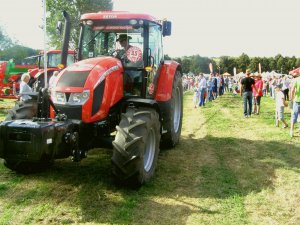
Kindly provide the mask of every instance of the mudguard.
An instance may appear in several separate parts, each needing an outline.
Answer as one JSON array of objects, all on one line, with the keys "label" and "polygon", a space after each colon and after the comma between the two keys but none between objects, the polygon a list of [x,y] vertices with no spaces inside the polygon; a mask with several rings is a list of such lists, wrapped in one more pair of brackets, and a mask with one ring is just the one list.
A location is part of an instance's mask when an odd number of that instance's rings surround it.
[{"label": "mudguard", "polygon": [[167,61],[164,61],[163,65],[157,81],[157,86],[154,99],[159,102],[165,102],[170,100],[172,95],[172,88],[174,76],[178,68],[181,72],[181,68],[180,64],[174,61],[170,60]]}]

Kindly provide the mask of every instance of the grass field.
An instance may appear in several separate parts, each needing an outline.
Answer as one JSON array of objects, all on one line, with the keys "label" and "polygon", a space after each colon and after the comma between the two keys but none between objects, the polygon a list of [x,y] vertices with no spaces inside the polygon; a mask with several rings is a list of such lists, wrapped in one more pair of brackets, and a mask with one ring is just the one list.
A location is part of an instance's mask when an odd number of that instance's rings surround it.
[{"label": "grass field", "polygon": [[11,108],[13,108],[15,100],[3,99],[1,100],[0,101],[0,121],[3,121],[4,120],[7,113],[7,109],[8,110]]},{"label": "grass field", "polygon": [[[247,119],[243,118],[241,97],[227,94],[201,108],[193,109],[192,94],[186,93],[184,103],[184,117],[181,141],[175,149],[161,151],[155,177],[150,183],[137,190],[116,187],[112,180],[110,160],[112,151],[105,149],[91,151],[88,158],[79,163],[73,163],[70,159],[58,160],[51,169],[37,174],[23,175],[10,171],[0,164],[0,224],[156,224],[198,224],[300,224],[300,134],[291,139],[286,129],[274,127],[274,100],[268,97],[262,99],[262,113]],[[3,120],[3,105],[0,101],[0,120]],[[288,121],[290,117],[288,109],[285,115]]]}]

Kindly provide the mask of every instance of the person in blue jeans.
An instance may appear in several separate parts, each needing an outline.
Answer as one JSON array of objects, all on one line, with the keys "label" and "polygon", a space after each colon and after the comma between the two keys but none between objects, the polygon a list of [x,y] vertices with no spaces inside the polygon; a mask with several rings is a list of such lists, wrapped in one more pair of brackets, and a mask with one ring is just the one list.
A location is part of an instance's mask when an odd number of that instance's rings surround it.
[{"label": "person in blue jeans", "polygon": [[198,89],[200,94],[199,105],[200,107],[205,105],[205,94],[207,86],[206,78],[205,78],[203,74],[200,74],[199,76],[199,80]]},{"label": "person in blue jeans", "polygon": [[250,70],[246,70],[246,77],[241,80],[240,85],[240,94],[243,98],[244,108],[244,117],[246,118],[251,117],[252,107],[252,88],[257,88],[253,85],[255,84],[254,78],[253,80],[250,76],[251,73]]}]

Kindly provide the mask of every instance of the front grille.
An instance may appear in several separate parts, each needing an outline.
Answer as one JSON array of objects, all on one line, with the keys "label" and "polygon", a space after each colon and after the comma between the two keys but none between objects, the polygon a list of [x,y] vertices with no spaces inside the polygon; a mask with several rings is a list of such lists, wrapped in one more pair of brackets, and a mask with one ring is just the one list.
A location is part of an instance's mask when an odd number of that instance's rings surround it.
[{"label": "front grille", "polygon": [[56,108],[62,113],[66,115],[68,119],[75,119],[82,120],[82,106],[78,106],[62,105],[56,105]]}]

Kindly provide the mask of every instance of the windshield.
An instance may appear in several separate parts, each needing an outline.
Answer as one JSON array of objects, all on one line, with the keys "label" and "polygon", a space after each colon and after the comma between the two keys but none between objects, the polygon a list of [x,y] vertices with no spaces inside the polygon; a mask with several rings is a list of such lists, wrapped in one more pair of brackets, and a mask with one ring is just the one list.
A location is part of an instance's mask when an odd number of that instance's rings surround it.
[{"label": "windshield", "polygon": [[[50,68],[56,68],[61,62],[61,53],[48,53],[48,62],[47,67]],[[75,54],[68,54],[67,59],[67,65],[70,65],[75,62],[74,55]],[[41,57],[40,68],[44,68],[44,58],[43,56]]]},{"label": "windshield", "polygon": [[144,20],[101,20],[99,21],[90,21],[84,22],[82,26],[82,30],[81,45],[79,49],[81,49],[81,58],[84,59],[97,57],[105,55],[108,56],[112,56],[120,59],[125,67],[143,67],[143,53],[144,45],[143,30],[144,32],[143,26]]}]

